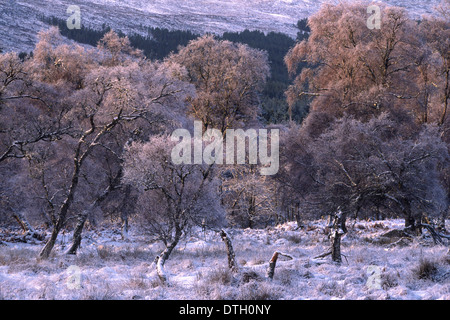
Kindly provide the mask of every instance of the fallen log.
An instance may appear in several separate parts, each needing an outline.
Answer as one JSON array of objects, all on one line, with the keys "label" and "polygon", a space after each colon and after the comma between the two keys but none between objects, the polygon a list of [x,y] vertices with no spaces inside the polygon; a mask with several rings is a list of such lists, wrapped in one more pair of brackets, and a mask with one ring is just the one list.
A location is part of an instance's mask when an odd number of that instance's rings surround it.
[{"label": "fallen log", "polygon": [[445,245],[443,238],[448,239],[450,240],[450,235],[445,235],[435,230],[434,227],[428,224],[421,223],[420,226],[425,228],[428,230],[432,237],[435,244]]}]

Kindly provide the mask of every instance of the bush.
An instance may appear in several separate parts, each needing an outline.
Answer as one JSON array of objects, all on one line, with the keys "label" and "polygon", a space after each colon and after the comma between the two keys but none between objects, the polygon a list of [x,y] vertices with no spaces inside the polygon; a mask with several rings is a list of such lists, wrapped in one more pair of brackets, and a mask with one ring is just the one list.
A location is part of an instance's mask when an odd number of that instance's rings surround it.
[{"label": "bush", "polygon": [[254,282],[256,281],[260,281],[262,280],[261,276],[256,273],[257,272],[251,271],[247,271],[242,274],[242,278],[241,279],[242,283],[248,283],[252,281]]},{"label": "bush", "polygon": [[438,264],[436,261],[424,258],[421,258],[418,265],[413,271],[415,277],[419,279],[434,280],[437,275],[438,271]]}]

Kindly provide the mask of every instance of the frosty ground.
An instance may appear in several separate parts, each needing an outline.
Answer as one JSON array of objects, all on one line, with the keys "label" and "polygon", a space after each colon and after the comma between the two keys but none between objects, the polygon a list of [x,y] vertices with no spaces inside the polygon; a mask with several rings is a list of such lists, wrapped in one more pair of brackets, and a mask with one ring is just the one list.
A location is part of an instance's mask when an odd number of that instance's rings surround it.
[{"label": "frosty ground", "polygon": [[[426,233],[420,238],[412,240],[391,238],[383,235],[394,229],[401,229],[404,222],[400,220],[370,221],[350,221],[348,234],[343,238],[342,251],[345,256],[342,264],[334,264],[329,258],[313,259],[328,249],[329,241],[325,231],[326,221],[308,222],[299,230],[294,222],[264,229],[229,229],[239,264],[240,273],[234,274],[228,270],[226,248],[218,235],[212,232],[196,232],[177,247],[165,267],[169,277],[169,285],[160,283],[155,270],[154,258],[163,248],[161,244],[135,230],[128,241],[121,241],[119,231],[106,230],[87,230],[78,256],[68,256],[64,254],[67,237],[61,237],[58,241],[58,246],[49,260],[40,261],[36,258],[43,244],[25,244],[9,243],[0,246],[0,299],[162,299],[167,300],[196,299],[270,300],[325,299],[403,299],[450,300],[450,256],[448,247],[436,245]],[[290,254],[295,259],[288,261],[278,261],[273,281],[266,280],[265,273],[270,259],[275,250]],[[80,287],[71,285],[71,266],[77,266],[81,272]],[[376,285],[373,284],[375,271]]]}]

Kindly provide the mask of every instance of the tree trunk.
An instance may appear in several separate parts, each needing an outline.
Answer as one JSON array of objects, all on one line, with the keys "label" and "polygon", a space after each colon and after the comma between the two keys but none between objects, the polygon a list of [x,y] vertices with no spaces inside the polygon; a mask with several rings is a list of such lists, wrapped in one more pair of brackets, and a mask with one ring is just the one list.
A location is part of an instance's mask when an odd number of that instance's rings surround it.
[{"label": "tree trunk", "polygon": [[250,194],[248,201],[248,210],[247,208],[248,216],[248,227],[251,229],[253,229],[254,225],[253,220],[256,214],[256,199],[254,195],[252,194]]},{"label": "tree trunk", "polygon": [[347,231],[345,224],[346,215],[339,210],[334,216],[334,220],[330,238],[331,242],[331,251],[332,261],[340,263],[342,262],[341,245],[341,238]]},{"label": "tree trunk", "polygon": [[14,218],[18,223],[19,224],[26,235],[22,238],[26,243],[26,237],[29,236],[40,241],[44,240],[45,239],[45,235],[43,234],[39,234],[28,221],[24,215],[22,213],[11,208],[13,212],[13,216]]},{"label": "tree trunk", "polygon": [[122,215],[122,225],[121,234],[122,240],[127,241],[129,238],[129,234],[128,236],[129,229],[128,216],[127,212],[124,212]]},{"label": "tree trunk", "polygon": [[422,224],[424,221],[425,218],[426,223],[430,223],[429,222],[427,218],[427,217],[422,214],[420,214],[420,215],[416,220],[416,224],[415,229],[416,233],[418,236],[422,235]]},{"label": "tree trunk", "polygon": [[280,256],[283,256],[289,259],[289,260],[293,260],[294,258],[290,255],[277,251],[276,251],[269,262],[269,266],[267,270],[266,276],[269,280],[273,280],[276,265],[277,261]]},{"label": "tree trunk", "polygon": [[341,238],[343,234],[341,233],[337,230],[333,230],[332,234],[331,235],[331,241],[332,243],[331,248],[331,252],[332,260],[335,262],[341,263],[342,262],[341,249]]},{"label": "tree trunk", "polygon": [[84,210],[78,217],[77,225],[76,226],[74,230],[72,241],[72,245],[71,246],[67,252],[67,254],[70,254],[74,255],[78,252],[77,251],[81,244],[82,238],[82,231],[89,214],[88,210]]},{"label": "tree trunk", "polygon": [[277,252],[275,252],[272,257],[270,261],[269,262],[269,268],[268,266],[266,277],[270,279],[271,280],[273,279],[275,270],[276,264],[278,257],[279,253]]},{"label": "tree trunk", "polygon": [[[411,206],[410,202],[406,200],[404,201],[403,202],[403,211],[405,218],[405,229],[409,229],[412,233],[416,232],[416,220],[412,213]],[[420,224],[420,219],[419,222]]]},{"label": "tree trunk", "polygon": [[220,235],[222,239],[226,246],[227,252],[228,261],[228,265],[232,272],[238,272],[238,265],[236,261],[235,253],[233,247],[231,239],[226,231],[222,229],[220,232]]},{"label": "tree trunk", "polygon": [[181,229],[177,228],[176,231],[175,235],[173,240],[159,256],[157,259],[156,264],[157,273],[159,278],[162,282],[166,284],[168,280],[167,276],[164,269],[164,265],[165,263],[168,259],[170,255],[180,240],[182,234]]},{"label": "tree trunk", "polygon": [[450,70],[447,69],[445,73],[446,77],[446,83],[444,91],[444,107],[438,125],[441,126],[444,124],[446,119],[448,107],[448,103],[450,90],[449,91],[450,75]]},{"label": "tree trunk", "polygon": [[300,228],[302,227],[302,224],[300,210],[300,205],[301,204],[297,203],[296,204],[295,218],[297,225],[297,227]]},{"label": "tree trunk", "polygon": [[40,258],[43,259],[48,259],[53,248],[56,242],[59,232],[61,229],[61,227],[54,226],[51,236],[41,251],[39,255]]},{"label": "tree trunk", "polygon": [[125,190],[123,202],[121,208],[121,219],[122,225],[121,232],[122,240],[128,240],[129,222],[129,215],[132,211],[136,202],[136,199],[132,198],[130,198],[131,194],[131,185],[126,185]]},{"label": "tree trunk", "polygon": [[79,160],[76,157],[74,160],[75,165],[74,166],[74,171],[72,176],[71,183],[68,194],[60,209],[57,221],[53,228],[51,236],[38,256],[42,259],[47,259],[49,256],[56,242],[58,235],[62,228],[65,223],[66,216],[74,198],[75,191],[78,185],[79,179],[80,168],[81,164]]},{"label": "tree trunk", "polygon": [[120,184],[120,180],[123,174],[122,168],[120,169],[113,181],[110,184],[90,205],[86,210],[82,211],[82,213],[78,216],[77,223],[76,227],[75,227],[72,239],[72,244],[70,248],[66,253],[76,255],[77,251],[81,244],[82,238],[82,233],[85,224],[89,216],[94,210],[98,204],[105,200],[109,193],[116,188]]}]

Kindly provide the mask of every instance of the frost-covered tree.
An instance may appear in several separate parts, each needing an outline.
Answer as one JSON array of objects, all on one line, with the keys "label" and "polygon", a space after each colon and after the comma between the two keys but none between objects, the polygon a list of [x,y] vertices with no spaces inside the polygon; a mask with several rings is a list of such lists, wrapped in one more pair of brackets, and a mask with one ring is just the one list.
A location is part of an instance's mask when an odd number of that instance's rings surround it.
[{"label": "frost-covered tree", "polygon": [[[26,159],[30,160],[35,150],[48,147],[49,145],[68,137],[73,133],[71,123],[64,120],[67,110],[59,103],[67,92],[66,90],[56,90],[54,86],[43,81],[37,76],[37,69],[32,59],[23,61],[14,53],[0,54],[0,169],[2,177],[0,184],[0,200],[8,204],[4,206],[6,213],[20,218],[20,225],[31,225],[27,220],[32,216],[37,217],[44,213],[38,211],[34,198],[30,196],[34,189],[32,184],[24,178],[28,175]],[[14,213],[22,210],[23,214],[18,215]],[[23,159],[19,162],[10,160],[14,159]],[[19,200],[25,196],[27,201]],[[63,84],[60,88],[66,88]]]},{"label": "frost-covered tree", "polygon": [[201,120],[206,128],[215,128],[224,132],[229,128],[240,127],[244,124],[256,119],[260,105],[260,94],[269,75],[269,69],[267,53],[249,47],[243,44],[235,44],[229,41],[219,41],[209,34],[189,43],[186,47],[180,49],[179,53],[171,56],[168,60],[178,62],[186,68],[189,82],[195,85],[198,94],[190,100],[190,108],[189,113],[196,119]]},{"label": "frost-covered tree", "polygon": [[130,57],[143,58],[143,54],[140,50],[132,48],[130,41],[127,36],[121,38],[115,31],[111,30],[105,34],[99,42],[97,47],[100,49],[103,55],[103,64],[110,66],[112,66],[125,63]]},{"label": "frost-covered tree", "polygon": [[[205,129],[214,128],[225,134],[227,129],[235,129],[243,127],[252,123],[257,125],[257,116],[260,111],[260,96],[269,75],[269,67],[267,53],[242,44],[216,40],[212,35],[206,35],[191,42],[177,53],[169,57],[169,61],[175,61],[185,67],[187,71],[187,80],[196,87],[196,95],[189,100],[189,108],[188,112],[193,118],[201,120]],[[258,220],[264,221],[263,215],[268,220],[268,212],[271,211],[270,195],[264,193],[264,188],[258,188],[256,184],[263,181],[256,167],[241,165],[223,171],[228,173],[218,175],[223,180],[222,191],[222,201],[228,210],[230,221],[239,225],[245,225],[254,226]]]},{"label": "frost-covered tree", "polygon": [[[121,41],[111,33],[103,39],[99,49],[88,52],[76,46],[74,52],[81,57],[73,56],[65,46],[54,42],[59,36],[51,30],[37,45],[37,51],[32,62],[42,68],[38,74],[46,83],[53,84],[56,90],[68,94],[58,103],[70,107],[63,118],[70,123],[76,133],[72,139],[67,139],[58,145],[57,150],[64,149],[65,155],[61,155],[67,173],[62,179],[62,197],[56,207],[55,214],[56,220],[52,227],[52,233],[40,255],[43,259],[48,257],[62,228],[66,226],[67,219],[74,204],[79,203],[75,198],[81,196],[89,205],[76,209],[78,213],[72,245],[68,253],[75,253],[81,241],[81,232],[87,217],[110,188],[105,170],[107,166],[115,171],[111,176],[120,176],[121,157],[125,143],[135,135],[136,127],[142,130],[151,130],[175,109],[183,109],[184,96],[190,86],[182,81],[176,74],[176,65],[167,66],[162,63],[154,63],[131,56],[126,57],[123,47],[127,47],[127,41]],[[110,62],[110,57],[103,50],[110,50],[114,58],[114,63]],[[54,181],[50,180],[45,187],[49,189]],[[72,74],[78,75],[73,81]],[[87,188],[79,188],[83,184]],[[116,47],[122,48],[119,52]],[[115,45],[119,41],[119,46]]]},{"label": "frost-covered tree", "polygon": [[138,208],[143,223],[143,227],[164,244],[165,248],[157,258],[156,263],[158,274],[162,281],[168,281],[164,270],[164,265],[177,245],[187,233],[190,227],[197,225],[216,226],[223,216],[219,201],[217,183],[212,171],[214,167],[210,165],[182,164],[174,164],[171,157],[172,149],[177,145],[166,136],[152,136],[147,143],[134,143],[127,148],[124,165],[124,182],[132,185],[141,190]]},{"label": "frost-covered tree", "polygon": [[261,175],[259,166],[252,164],[237,164],[221,167],[218,174],[221,179],[222,183],[220,188],[221,192],[221,201],[227,212],[227,221],[232,226],[244,228],[256,228],[265,227],[278,221],[277,190],[277,181],[271,177]]},{"label": "frost-covered tree", "polygon": [[[439,132],[436,127],[426,126],[419,132],[413,136],[403,134],[400,128],[386,113],[367,122],[363,122],[347,117],[334,121],[329,130],[316,137],[309,137],[300,129],[290,133],[286,146],[285,162],[285,179],[293,188],[298,189],[302,210],[314,216],[333,215],[338,221],[339,236],[333,238],[333,244],[339,243],[340,237],[346,232],[345,221],[349,215],[355,216],[363,214],[373,206],[378,206],[391,215],[405,218],[405,227],[412,231],[421,230],[421,215],[425,214],[431,218],[437,218],[441,212],[448,204],[447,196],[440,177],[440,164],[449,160],[446,144],[442,142]],[[335,254],[332,259],[340,262],[340,254]]]},{"label": "frost-covered tree", "polygon": [[[303,97],[313,97],[310,111],[326,113],[335,117],[340,117],[344,114],[351,114],[360,119],[367,119],[386,111],[397,112],[399,116],[403,113],[412,112],[419,118],[421,114],[421,84],[416,80],[420,78],[420,68],[426,61],[422,58],[427,55],[427,45],[421,39],[418,24],[408,16],[407,12],[401,8],[381,5],[381,28],[372,30],[367,27],[367,2],[345,2],[334,5],[330,4],[322,6],[320,10],[308,19],[308,24],[311,29],[309,38],[300,42],[287,54],[285,61],[290,72],[296,76],[293,84],[287,92],[288,100],[291,105]],[[308,63],[298,75],[297,70],[300,63]]]},{"label": "frost-covered tree", "polygon": [[[287,175],[287,180],[304,187],[295,192],[302,198],[314,194],[325,197],[321,203],[341,203],[341,209],[350,205],[353,198],[357,209],[366,210],[371,207],[388,211],[401,212],[406,221],[406,225],[414,229],[420,215],[412,211],[419,210],[434,215],[438,206],[443,212],[448,211],[447,190],[442,191],[448,178],[446,159],[447,149],[443,143],[446,139],[447,99],[447,67],[448,43],[447,38],[448,22],[441,18],[427,18],[420,24],[410,18],[404,9],[381,4],[381,28],[372,30],[367,27],[367,2],[326,4],[307,21],[311,31],[309,38],[298,43],[288,54],[285,59],[288,69],[296,78],[287,93],[289,104],[305,96],[312,98],[311,110],[297,136],[290,136],[292,146],[296,145],[296,152],[287,153],[296,158],[306,171],[292,179]],[[355,139],[369,135],[369,130],[363,135],[357,130],[381,120],[379,129],[372,127],[372,143],[360,146]],[[387,188],[386,181],[397,181],[382,192],[375,193],[366,191],[370,184],[380,184]],[[398,135],[382,138],[377,135],[390,126],[395,127]],[[332,151],[335,155],[327,165],[318,155],[320,145],[324,154]],[[346,135],[349,145],[338,139],[343,136],[336,126],[345,123],[348,131]],[[311,183],[324,187],[333,186],[334,190],[317,189],[317,193],[306,186]],[[410,184],[403,180],[411,179],[410,174],[423,180]],[[435,190],[435,196],[425,195],[421,188]],[[308,63],[307,67],[296,73],[300,63]],[[436,206],[424,208],[428,202],[418,198],[430,200]],[[374,170],[372,177],[369,172],[358,171],[364,168]],[[321,177],[317,175],[323,165],[326,169]],[[343,195],[342,202],[330,195]],[[336,211],[336,204],[323,211]],[[354,197],[348,196],[345,190],[355,192]],[[373,199],[363,205],[356,205],[363,200]],[[439,152],[431,152],[433,143]],[[287,166],[287,172],[291,172],[292,167]],[[381,161],[376,167],[374,160]],[[436,124],[438,129],[429,129]],[[440,177],[436,181],[436,171]],[[311,204],[315,201],[302,201]],[[325,183],[329,180],[337,183]],[[365,181],[362,186],[358,181]]]},{"label": "frost-covered tree", "polygon": [[[193,96],[195,92],[194,86],[184,81],[186,70],[176,63],[153,62],[143,59],[138,52],[131,48],[128,40],[110,31],[100,42],[98,48],[87,49],[75,44],[65,44],[56,27],[38,34],[38,41],[32,57],[22,60],[14,53],[0,54],[0,169],[3,178],[0,183],[0,196],[7,215],[19,218],[21,226],[32,226],[26,219],[32,217],[34,222],[51,228],[51,234],[40,254],[43,259],[49,256],[62,229],[74,226],[72,243],[68,253],[76,253],[81,241],[81,233],[89,216],[94,224],[93,213],[101,206],[108,207],[107,195],[121,187],[121,164],[124,145],[134,139],[142,139],[150,134],[165,132],[185,118],[186,95]],[[29,161],[9,161],[14,158],[18,158]],[[126,216],[121,213],[122,220],[126,222]],[[21,201],[25,193],[27,201]],[[125,205],[117,205],[127,210]]]}]

